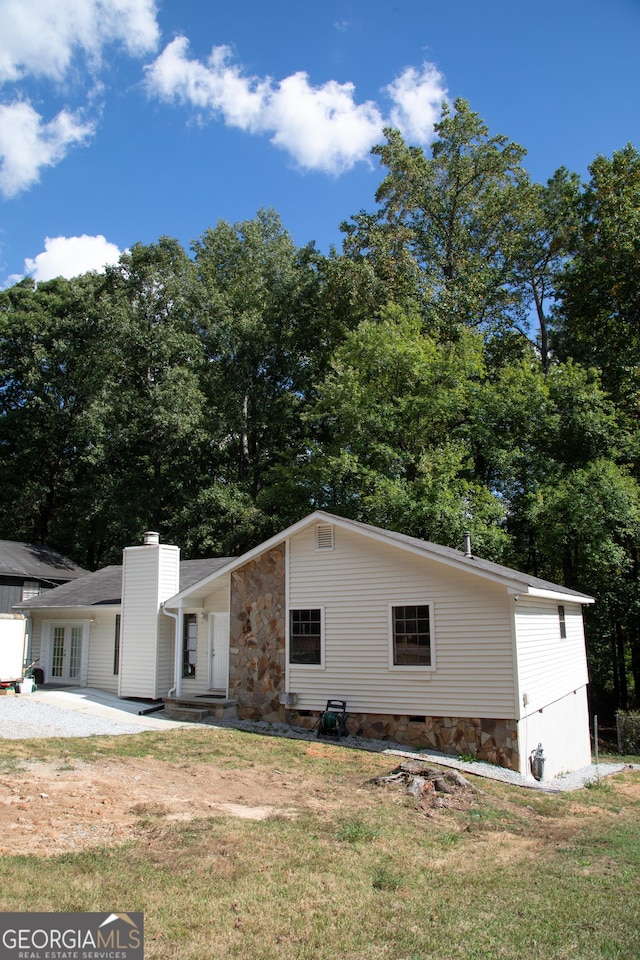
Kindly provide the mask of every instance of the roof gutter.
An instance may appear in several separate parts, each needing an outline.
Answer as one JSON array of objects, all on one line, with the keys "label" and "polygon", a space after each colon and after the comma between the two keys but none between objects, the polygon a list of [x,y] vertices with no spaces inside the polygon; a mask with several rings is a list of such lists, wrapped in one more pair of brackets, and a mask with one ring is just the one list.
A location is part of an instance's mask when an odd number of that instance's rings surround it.
[{"label": "roof gutter", "polygon": [[533,587],[529,587],[521,591],[525,595],[538,598],[549,599],[567,603],[576,603],[586,605],[595,603],[595,599],[587,595],[575,593],[563,593],[560,591],[554,591]]}]

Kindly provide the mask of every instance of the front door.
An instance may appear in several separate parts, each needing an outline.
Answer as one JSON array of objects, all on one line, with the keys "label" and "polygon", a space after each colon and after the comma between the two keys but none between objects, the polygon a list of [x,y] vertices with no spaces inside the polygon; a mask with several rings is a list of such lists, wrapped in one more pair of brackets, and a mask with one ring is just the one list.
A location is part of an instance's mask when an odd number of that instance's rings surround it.
[{"label": "front door", "polygon": [[229,650],[230,617],[228,613],[215,613],[209,615],[209,672],[208,685],[210,690],[224,691],[226,696],[228,688]]},{"label": "front door", "polygon": [[81,679],[81,668],[83,637],[83,625],[58,624],[53,626],[51,641],[51,660],[50,679],[79,684]]}]

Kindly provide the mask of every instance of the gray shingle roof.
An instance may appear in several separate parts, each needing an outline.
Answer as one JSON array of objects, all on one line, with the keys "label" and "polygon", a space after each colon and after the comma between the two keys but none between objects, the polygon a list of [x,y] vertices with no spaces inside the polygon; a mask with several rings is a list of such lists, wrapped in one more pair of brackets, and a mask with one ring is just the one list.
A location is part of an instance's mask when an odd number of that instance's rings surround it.
[{"label": "gray shingle roof", "polygon": [[[365,534],[386,540],[413,551],[454,565],[458,568],[504,582],[508,582],[513,586],[541,590],[590,602],[592,598],[583,593],[518,571],[482,558],[431,542],[317,510],[302,521],[251,551],[246,556],[267,547],[270,543],[286,538],[290,530],[298,529],[300,524],[324,520],[361,530]],[[15,609],[32,609],[54,607],[79,607],[111,604],[120,605],[122,566],[111,566],[61,586],[41,596],[17,605]],[[213,558],[199,560],[181,561],[179,594],[230,564],[234,566],[244,561],[240,558]]]},{"label": "gray shingle roof", "polygon": [[[75,581],[64,584],[37,597],[17,605],[16,608],[28,611],[34,609],[84,607],[119,605],[121,601],[122,565],[111,565],[93,573],[89,573]],[[200,560],[180,561],[180,589],[185,589],[212,573],[229,562],[230,558],[214,558]]]},{"label": "gray shingle roof", "polygon": [[460,550],[455,550],[451,547],[444,547],[440,544],[399,533],[356,520],[349,520],[321,511],[323,515],[340,523],[346,523],[351,526],[358,527],[364,532],[368,531],[390,540],[394,540],[401,544],[418,550],[422,553],[454,562],[458,566],[468,568],[470,572],[484,573],[502,580],[509,580],[539,590],[549,590],[555,593],[561,593],[580,598],[588,595],[550,581],[541,579],[489,560],[483,560],[482,557],[468,556]]},{"label": "gray shingle roof", "polygon": [[[514,592],[522,590],[535,595],[536,590],[562,598],[568,597],[582,603],[591,603],[594,599],[587,594],[533,576],[473,555],[468,556],[462,551],[393,531],[318,510],[312,513],[241,556],[229,559],[227,573],[233,570],[313,523],[329,523],[356,530],[366,536],[385,541],[416,554],[446,563],[457,568],[501,583]],[[188,584],[166,602],[175,610],[177,602],[189,595]],[[205,575],[215,580],[216,569]],[[201,594],[206,584],[197,588]],[[225,562],[220,560],[220,571]]]},{"label": "gray shingle roof", "polygon": [[72,561],[47,546],[13,541],[0,540],[0,576],[59,582],[65,582],[85,575],[87,571]]},{"label": "gray shingle roof", "polygon": [[[386,538],[417,549],[424,553],[452,561],[461,566],[466,567],[473,572],[484,572],[502,579],[507,579],[528,587],[584,598],[587,594],[536,577],[476,556],[467,556],[464,552],[427,541],[353,520],[347,520],[348,524],[366,531],[370,531]],[[346,522],[344,518],[325,513],[324,515],[340,522]]]}]

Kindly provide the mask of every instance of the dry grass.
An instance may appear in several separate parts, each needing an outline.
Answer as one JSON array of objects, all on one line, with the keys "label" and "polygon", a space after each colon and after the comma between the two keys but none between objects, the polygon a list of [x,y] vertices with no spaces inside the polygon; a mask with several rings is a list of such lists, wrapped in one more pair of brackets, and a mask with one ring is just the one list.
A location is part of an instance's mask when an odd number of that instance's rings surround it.
[{"label": "dry grass", "polygon": [[140,803],[132,839],[123,845],[49,857],[3,857],[0,910],[144,911],[148,960],[454,960],[505,958],[509,960],[605,960],[636,960],[640,955],[640,926],[637,907],[640,893],[640,771],[630,771],[606,781],[604,787],[561,796],[542,795],[482,780],[483,794],[453,808],[425,808],[395,789],[372,786],[368,780],[394,767],[393,759],[329,744],[300,742],[215,730],[186,731],[81,741],[13,742],[6,754],[16,777],[27,761],[50,759],[53,746],[62,765],[83,761],[99,765],[125,757],[149,757],[167,764],[202,765],[226,776],[264,776],[265,769],[284,771],[306,789],[311,802],[298,804],[296,815],[254,821],[228,816],[197,816],[186,822],[168,821],[162,803]]}]

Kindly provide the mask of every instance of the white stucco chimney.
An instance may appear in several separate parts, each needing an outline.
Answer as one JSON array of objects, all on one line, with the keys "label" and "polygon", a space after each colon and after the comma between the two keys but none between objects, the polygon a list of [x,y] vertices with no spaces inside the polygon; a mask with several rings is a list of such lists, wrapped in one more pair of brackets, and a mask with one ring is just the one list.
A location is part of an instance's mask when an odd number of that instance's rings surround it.
[{"label": "white stucco chimney", "polygon": [[173,621],[161,614],[161,604],[179,591],[180,549],[176,546],[160,543],[158,533],[149,531],[144,534],[142,545],[125,548],[123,552],[120,646],[119,696],[124,697],[137,697],[147,699],[158,699],[167,693],[173,683]]}]

